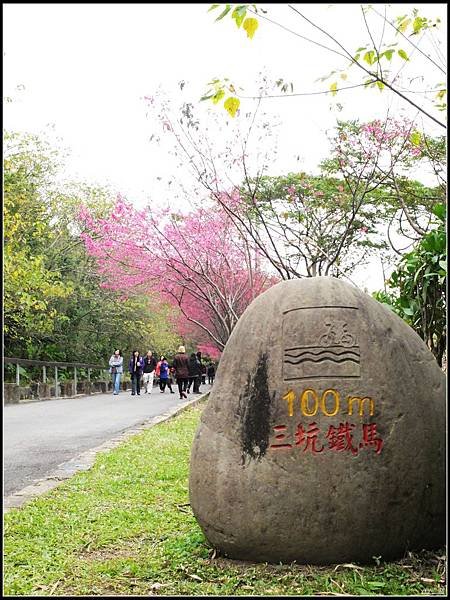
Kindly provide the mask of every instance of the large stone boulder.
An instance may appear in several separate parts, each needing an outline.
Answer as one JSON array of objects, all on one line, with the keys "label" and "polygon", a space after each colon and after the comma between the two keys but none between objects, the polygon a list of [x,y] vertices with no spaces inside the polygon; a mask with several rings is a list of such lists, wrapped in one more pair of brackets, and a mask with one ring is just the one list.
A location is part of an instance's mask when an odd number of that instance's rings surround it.
[{"label": "large stone boulder", "polygon": [[190,500],[193,511],[209,542],[229,558],[257,561],[326,564],[349,561],[370,562],[375,555],[388,559],[401,557],[406,550],[441,547],[445,542],[445,376],[421,338],[395,314],[353,286],[330,277],[281,282],[257,298],[246,310],[234,330],[223,353],[212,392],[193,443],[190,470]]}]

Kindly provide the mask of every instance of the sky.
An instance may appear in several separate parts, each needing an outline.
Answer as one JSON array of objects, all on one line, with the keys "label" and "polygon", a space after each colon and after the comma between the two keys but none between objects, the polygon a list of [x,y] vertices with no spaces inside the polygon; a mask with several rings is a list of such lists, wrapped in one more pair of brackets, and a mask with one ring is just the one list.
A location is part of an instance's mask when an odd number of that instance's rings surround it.
[{"label": "sky", "polygon": [[[317,79],[346,64],[341,58],[261,18],[259,28],[251,41],[229,16],[215,23],[219,11],[208,12],[209,4],[90,4],[15,4],[3,3],[3,37],[4,95],[13,100],[4,104],[4,127],[9,130],[42,133],[55,140],[70,152],[64,176],[113,189],[141,207],[148,202],[168,204],[177,202],[168,182],[178,178],[189,188],[189,172],[176,164],[166,140],[158,146],[149,141],[158,126],[145,98],[164,94],[176,104],[184,98],[193,104],[218,149],[231,129],[241,127],[243,120],[231,122],[222,108],[199,102],[211,79],[227,77],[248,96],[256,95],[258,75],[261,71],[271,78],[292,82],[296,93],[326,91],[333,79],[321,83]],[[267,99],[262,102],[262,109],[276,130],[278,154],[271,164],[273,174],[300,170],[314,172],[328,150],[327,132],[333,128],[337,118],[366,120],[385,117],[386,113],[415,117],[417,111],[391,93],[358,89],[340,92],[337,96],[320,95]],[[361,4],[331,4],[294,4],[306,16],[334,35],[351,51],[366,44],[368,36],[361,13]],[[414,90],[428,89],[446,78],[405,41],[403,46],[415,55],[408,65],[398,58],[394,68],[400,71],[400,84]],[[446,4],[393,4],[389,10],[390,15],[408,14],[415,7],[428,18],[442,17],[441,27],[434,37],[435,46],[426,50],[446,57]],[[283,4],[265,4],[266,16],[299,34],[328,45],[330,41]],[[441,134],[441,129],[426,117],[420,119],[428,133]],[[372,14],[369,21],[374,34],[381,35],[382,19]],[[368,275],[362,285],[379,287],[379,270],[375,278]],[[254,110],[256,100],[242,100],[241,111]],[[360,83],[360,75],[351,71],[345,85]],[[432,111],[431,104],[417,94],[409,95]],[[385,31],[386,40],[397,41],[392,32]],[[186,81],[183,95],[177,84]],[[374,4],[380,12],[386,5]],[[262,143],[275,144],[273,138]]]}]

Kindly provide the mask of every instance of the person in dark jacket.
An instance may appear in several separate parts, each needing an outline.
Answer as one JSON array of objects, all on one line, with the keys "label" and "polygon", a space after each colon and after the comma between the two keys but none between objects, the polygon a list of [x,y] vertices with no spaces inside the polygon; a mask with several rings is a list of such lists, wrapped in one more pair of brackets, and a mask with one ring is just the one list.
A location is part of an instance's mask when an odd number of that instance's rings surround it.
[{"label": "person in dark jacket", "polygon": [[143,367],[143,360],[138,350],[134,350],[132,354],[129,363],[129,371],[131,375],[132,385],[132,395],[140,395],[140,381],[142,373]]},{"label": "person in dark jacket", "polygon": [[175,371],[173,367],[174,366],[169,365],[169,371],[167,383],[167,387],[169,388],[170,392],[171,393],[175,393],[172,388],[172,386],[174,383]]},{"label": "person in dark jacket", "polygon": [[180,396],[180,399],[187,398],[186,389],[188,383],[189,373],[189,363],[188,358],[185,352],[185,346],[179,346],[178,351],[174,358],[173,363],[173,367],[174,369]]},{"label": "person in dark jacket", "polygon": [[145,389],[145,393],[152,393],[154,379],[157,362],[151,351],[148,351],[146,356],[143,360],[143,384]]},{"label": "person in dark jacket", "polygon": [[194,381],[194,385],[193,392],[197,394],[200,393],[200,385],[202,381],[202,355],[200,351],[196,352],[196,356],[199,366],[199,374]]},{"label": "person in dark jacket", "polygon": [[195,353],[192,353],[190,356],[188,365],[189,375],[189,379],[186,391],[190,393],[191,388],[193,385],[193,393],[199,393],[198,388],[198,380],[201,375],[201,367],[199,363]]},{"label": "person in dark jacket", "polygon": [[207,370],[208,378],[208,384],[211,385],[214,383],[215,373],[215,367],[213,363],[210,363],[208,366]]},{"label": "person in dark jacket", "polygon": [[206,384],[206,380],[207,368],[205,364],[203,363],[202,362],[201,369],[201,381],[202,385],[204,385]]}]

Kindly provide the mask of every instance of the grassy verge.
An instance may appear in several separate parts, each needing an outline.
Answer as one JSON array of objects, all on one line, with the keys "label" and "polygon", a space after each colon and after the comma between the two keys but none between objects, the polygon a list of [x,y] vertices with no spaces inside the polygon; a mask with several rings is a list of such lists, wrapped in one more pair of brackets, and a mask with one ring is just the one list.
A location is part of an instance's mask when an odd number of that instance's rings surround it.
[{"label": "grassy verge", "polygon": [[444,552],[412,554],[397,562],[375,564],[371,567],[348,564],[325,567],[255,564],[239,562],[217,557],[204,538],[188,504],[188,465],[190,448],[202,409],[201,405],[186,411],[177,417],[133,437],[117,449],[99,455],[91,471],[79,473],[46,496],[37,499],[21,509],[6,513],[4,520],[4,595],[13,595],[335,595],[444,595]]}]

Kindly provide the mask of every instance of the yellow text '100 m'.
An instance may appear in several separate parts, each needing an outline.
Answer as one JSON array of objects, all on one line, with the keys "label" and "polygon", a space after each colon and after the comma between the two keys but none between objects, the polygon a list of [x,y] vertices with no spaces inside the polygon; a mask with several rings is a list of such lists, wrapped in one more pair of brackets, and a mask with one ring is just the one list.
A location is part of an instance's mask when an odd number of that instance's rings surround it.
[{"label": "yellow text '100 m'", "polygon": [[[307,388],[298,397],[301,412],[303,416],[311,417],[316,415],[320,409],[324,416],[331,417],[335,416],[341,409],[341,397],[338,391],[334,389],[327,389],[319,396],[318,392],[311,388]],[[346,400],[342,400],[343,409],[346,410],[348,415],[352,415],[356,404],[359,416],[363,416],[365,407],[368,406],[368,413],[371,417],[374,413],[375,404],[373,399],[369,397],[361,397],[348,395]],[[297,398],[293,390],[289,390],[282,398],[287,402],[288,414],[291,418],[294,414],[294,404]]]}]

